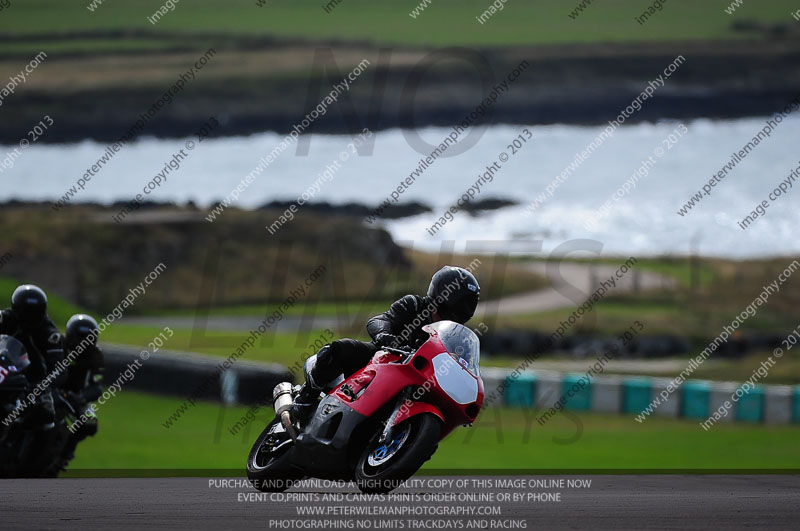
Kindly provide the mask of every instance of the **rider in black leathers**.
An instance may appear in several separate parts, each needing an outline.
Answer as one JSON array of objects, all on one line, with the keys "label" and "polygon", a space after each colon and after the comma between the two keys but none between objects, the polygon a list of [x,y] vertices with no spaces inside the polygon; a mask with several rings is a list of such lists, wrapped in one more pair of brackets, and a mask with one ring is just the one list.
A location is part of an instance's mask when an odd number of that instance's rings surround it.
[{"label": "rider in black leathers", "polygon": [[[24,344],[30,360],[30,365],[26,371],[26,376],[33,387],[41,382],[52,369],[57,361],[47,351],[61,350],[63,345],[63,337],[47,314],[47,298],[43,290],[33,285],[21,285],[13,292],[11,308],[0,311],[0,334],[10,335]],[[49,389],[39,394],[37,401],[32,405],[34,422],[44,431],[49,432],[55,425],[55,412],[51,393]]]},{"label": "rider in black leathers", "polygon": [[77,444],[84,439],[97,433],[98,428],[97,419],[90,405],[101,396],[103,391],[102,382],[104,367],[104,355],[97,345],[98,325],[93,317],[83,314],[78,314],[71,317],[66,325],[65,352],[67,358],[71,360],[64,389],[76,411],[76,417],[81,420],[67,443],[64,454],[68,460],[72,458]]},{"label": "rider in black leathers", "polygon": [[370,319],[367,324],[367,330],[373,342],[364,342],[352,339],[339,339],[325,346],[315,356],[308,359],[304,368],[306,380],[294,402],[291,413],[293,419],[303,422],[314,412],[322,389],[341,375],[348,376],[366,365],[379,348],[388,346],[396,348],[415,347],[428,339],[428,334],[421,329],[425,325],[445,319],[464,324],[474,315],[480,293],[478,281],[468,270],[459,267],[445,266],[432,277],[426,296],[407,295],[393,303],[387,311]]}]

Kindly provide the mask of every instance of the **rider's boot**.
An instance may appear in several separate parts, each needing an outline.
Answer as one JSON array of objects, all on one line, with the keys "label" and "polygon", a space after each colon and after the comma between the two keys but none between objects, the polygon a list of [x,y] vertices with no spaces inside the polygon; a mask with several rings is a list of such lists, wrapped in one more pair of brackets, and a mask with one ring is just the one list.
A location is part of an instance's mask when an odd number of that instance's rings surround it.
[{"label": "rider's boot", "polygon": [[329,355],[329,345],[324,345],[316,355],[307,359],[304,365],[304,374],[306,379],[294,401],[290,413],[291,419],[301,424],[305,424],[316,409],[319,402],[321,392],[325,386],[329,383],[328,379],[322,380],[320,370],[317,366],[317,361],[318,357],[324,358]]}]

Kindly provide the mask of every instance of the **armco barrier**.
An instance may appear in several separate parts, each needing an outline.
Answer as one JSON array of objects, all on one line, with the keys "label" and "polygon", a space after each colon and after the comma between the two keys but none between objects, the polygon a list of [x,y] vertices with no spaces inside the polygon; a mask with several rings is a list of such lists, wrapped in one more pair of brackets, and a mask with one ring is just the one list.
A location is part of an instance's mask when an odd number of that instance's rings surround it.
[{"label": "armco barrier", "polygon": [[591,402],[593,411],[608,413],[617,413],[622,411],[622,402],[623,398],[622,385],[622,377],[609,376],[608,377],[598,378],[592,382],[592,393]]},{"label": "armco barrier", "polygon": [[792,401],[793,389],[788,386],[779,386],[769,386],[764,388],[764,397],[765,401],[764,408],[764,422],[772,424],[779,424],[790,423],[792,420]]},{"label": "armco barrier", "polygon": [[669,393],[673,380],[668,378],[652,378],[653,388],[652,387],[653,396],[659,396],[663,399],[664,396],[668,396],[668,400],[662,400],[653,413],[654,416],[675,417],[680,416],[682,402],[681,393],[677,392]]},{"label": "armco barrier", "polygon": [[793,398],[793,411],[792,418],[794,423],[800,423],[800,385],[794,389]]},{"label": "armco barrier", "polygon": [[[263,402],[271,396],[274,386],[282,381],[293,381],[291,375],[285,367],[277,364],[255,363],[239,359],[219,377],[218,367],[226,358],[189,353],[161,350],[149,357],[136,372],[133,379],[124,384],[124,388],[185,398],[198,394],[199,389],[204,388],[204,392],[197,397],[206,400],[253,405]],[[105,379],[106,384],[114,381],[134,360],[139,359],[142,349],[126,346],[101,344],[105,359]]]},{"label": "armco barrier", "polygon": [[[734,382],[712,382],[709,400],[709,408],[711,413],[724,410],[726,402],[733,405],[732,396],[738,387],[738,384]],[[727,415],[722,416],[717,422],[721,423],[725,422],[729,423],[735,421],[733,409],[730,409]]]},{"label": "armco barrier", "polygon": [[535,405],[537,409],[550,409],[555,403],[561,399],[562,393],[562,380],[563,374],[549,371],[536,371],[532,374],[534,375],[536,398]]},{"label": "armco barrier", "polygon": [[731,404],[727,416],[722,416],[718,422],[748,422],[778,424],[800,422],[800,386],[794,387],[779,385],[757,385],[736,400],[732,397],[741,384],[734,382],[716,382],[689,380],[674,388],[672,379],[636,376],[600,375],[592,378],[591,382],[575,392],[571,398],[568,394],[583,375],[550,371],[526,371],[513,378],[509,369],[485,368],[481,372],[487,397],[501,387],[505,389],[502,399],[491,404],[547,410],[563,396],[566,400],[565,409],[637,415],[648,408],[655,398],[661,399],[652,411],[652,415],[687,418],[704,421],[727,402]]},{"label": "armco barrier", "polygon": [[492,399],[493,396],[495,401],[491,405],[501,405],[503,402],[503,398],[498,398],[494,395],[501,389],[503,384],[507,377],[508,373],[506,369],[488,367],[480,369],[481,378],[483,382],[485,396],[487,401]]}]

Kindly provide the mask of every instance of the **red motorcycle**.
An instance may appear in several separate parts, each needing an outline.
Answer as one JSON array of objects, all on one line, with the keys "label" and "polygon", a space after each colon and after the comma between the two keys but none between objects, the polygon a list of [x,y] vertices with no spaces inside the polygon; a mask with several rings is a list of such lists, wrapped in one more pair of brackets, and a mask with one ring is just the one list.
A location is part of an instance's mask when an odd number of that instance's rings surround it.
[{"label": "red motorcycle", "polygon": [[258,437],[248,457],[247,474],[254,487],[265,492],[281,492],[304,477],[340,480],[355,480],[360,490],[367,493],[383,493],[391,491],[415,473],[434,453],[440,441],[456,427],[473,423],[480,411],[485,395],[479,372],[479,339],[469,328],[451,321],[441,321],[424,327],[430,338],[414,352],[386,347],[376,353],[368,365],[345,379],[341,377],[332,389],[327,389],[313,416],[302,429],[291,419],[289,411],[299,389],[286,382],[277,385],[273,393],[276,417]]}]

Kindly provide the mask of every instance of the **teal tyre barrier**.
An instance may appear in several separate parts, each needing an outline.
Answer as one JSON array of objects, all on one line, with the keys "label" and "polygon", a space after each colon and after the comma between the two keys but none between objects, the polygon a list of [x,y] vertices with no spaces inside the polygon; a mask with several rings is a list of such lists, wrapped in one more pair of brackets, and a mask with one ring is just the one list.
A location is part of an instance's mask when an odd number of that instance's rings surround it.
[{"label": "teal tyre barrier", "polygon": [[709,416],[711,387],[710,383],[706,381],[690,381],[683,382],[680,390],[682,394],[681,413],[683,417],[706,420]]},{"label": "teal tyre barrier", "polygon": [[[800,423],[800,386],[772,385],[746,385],[735,382],[713,382],[701,380],[687,380],[675,387],[673,379],[638,376],[600,375],[588,380],[583,374],[541,370],[516,373],[516,379],[508,369],[486,368],[482,373],[486,393],[494,395],[499,388],[503,391],[502,398],[491,404],[530,409],[548,410],[560,401],[565,409],[613,414],[618,413],[638,415],[649,410],[646,416],[682,417],[695,420],[705,421],[713,415],[717,416],[713,423],[734,422],[777,424]],[[720,417],[723,410],[728,412]]]},{"label": "teal tyre barrier", "polygon": [[624,379],[622,385],[622,411],[626,413],[639,414],[649,406],[652,399],[651,392],[653,388],[651,380],[638,378]]},{"label": "teal tyre barrier", "polygon": [[753,387],[745,394],[740,387],[734,394],[732,400],[734,402],[735,414],[735,420],[740,421],[758,423],[762,422],[764,417],[764,389],[760,387]]},{"label": "teal tyre barrier", "polygon": [[505,404],[509,406],[530,408],[534,406],[535,402],[535,379],[533,374],[529,373],[521,373],[517,379],[514,379],[509,376],[506,377]]},{"label": "teal tyre barrier", "polygon": [[592,405],[592,383],[581,374],[568,374],[564,376],[562,387],[562,394],[566,400],[564,407],[571,410],[582,411],[590,410]]}]

